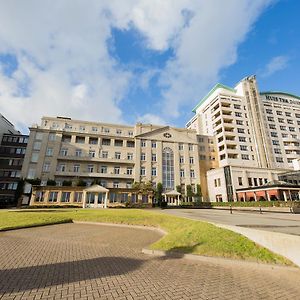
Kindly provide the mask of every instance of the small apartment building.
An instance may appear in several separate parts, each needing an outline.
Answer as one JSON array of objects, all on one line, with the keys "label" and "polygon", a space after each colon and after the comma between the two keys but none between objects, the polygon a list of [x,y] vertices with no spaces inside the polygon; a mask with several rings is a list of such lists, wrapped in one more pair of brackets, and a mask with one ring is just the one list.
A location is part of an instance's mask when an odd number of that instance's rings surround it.
[{"label": "small apartment building", "polygon": [[279,179],[280,174],[282,174],[282,170],[275,169],[255,168],[246,168],[239,166],[227,166],[225,167],[217,168],[213,170],[207,171],[208,185],[210,187],[209,192],[210,201],[215,202],[221,202],[238,201],[237,190],[242,189],[251,188],[255,188],[274,181]]},{"label": "small apartment building", "polygon": [[17,197],[16,192],[21,176],[21,170],[23,162],[25,155],[28,139],[28,135],[12,134],[3,134],[0,149],[0,207],[5,207],[16,206],[18,201]]},{"label": "small apartment building", "polygon": [[31,126],[29,141],[22,172],[23,177],[30,179],[37,178],[41,179],[41,184],[45,186],[48,179],[55,180],[57,186],[62,186],[65,181],[72,181],[73,185],[79,180],[83,180],[89,185],[96,183],[109,189],[131,188],[133,182],[152,182],[154,187],[161,181],[165,191],[175,190],[177,186],[181,186],[183,193],[186,189],[186,185],[191,185],[195,191],[197,184],[201,183],[204,197],[208,200],[206,178],[206,171],[217,166],[214,138],[197,134],[195,130],[139,123],[134,126],[89,122],[60,117],[54,118],[44,116],[40,125]]}]

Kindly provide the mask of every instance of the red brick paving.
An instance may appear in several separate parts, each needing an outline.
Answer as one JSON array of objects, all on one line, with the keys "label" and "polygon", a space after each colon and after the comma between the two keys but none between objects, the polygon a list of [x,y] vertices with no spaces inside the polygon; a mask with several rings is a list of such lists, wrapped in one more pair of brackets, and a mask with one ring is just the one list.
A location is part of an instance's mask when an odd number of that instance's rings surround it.
[{"label": "red brick paving", "polygon": [[179,258],[162,258],[144,255],[140,250],[161,237],[157,232],[132,228],[123,228],[95,225],[63,224],[29,229],[25,229],[0,233],[0,299],[112,299],[197,299],[300,299],[300,270],[285,268],[267,268],[256,265],[235,264],[231,265],[220,262],[202,262],[186,260]]}]

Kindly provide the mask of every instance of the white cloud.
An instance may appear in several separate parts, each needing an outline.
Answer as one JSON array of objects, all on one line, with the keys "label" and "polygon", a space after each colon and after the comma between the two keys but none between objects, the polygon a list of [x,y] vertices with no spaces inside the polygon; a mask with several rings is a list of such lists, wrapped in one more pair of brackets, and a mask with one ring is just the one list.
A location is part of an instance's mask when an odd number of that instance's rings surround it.
[{"label": "white cloud", "polygon": [[264,71],[262,72],[261,76],[264,77],[268,77],[279,71],[280,71],[286,68],[288,64],[289,58],[286,56],[275,56],[277,57],[273,57],[266,66]]},{"label": "white cloud", "polygon": [[[33,0],[23,1],[12,0],[0,2],[0,53],[10,53],[16,55],[18,62],[18,69],[10,76],[6,76],[0,67],[0,100],[1,112],[16,124],[22,125],[37,122],[42,115],[68,115],[74,118],[113,122],[124,122],[119,103],[126,95],[130,86],[135,86],[137,81],[144,90],[153,76],[160,76],[160,85],[164,88],[160,114],[150,111],[139,118],[152,123],[170,123],[169,117],[177,117],[182,106],[192,106],[197,98],[201,97],[207,88],[215,82],[221,69],[235,62],[237,58],[237,47],[243,41],[254,22],[263,10],[273,0],[230,0],[226,1],[216,0],[128,0],[124,1],[114,0],[91,0],[87,1],[73,0],[58,1],[48,0],[41,1]],[[111,27],[117,27],[124,30],[133,27],[143,34],[146,42],[144,46],[159,52],[172,48],[174,55],[162,70],[147,70],[142,74],[135,74],[128,71],[109,55],[107,42],[111,37]]]},{"label": "white cloud", "polygon": [[170,125],[169,120],[166,120],[159,116],[154,114],[152,114],[148,113],[150,114],[145,114],[141,116],[138,116],[137,121],[143,123],[147,124],[160,125],[166,125],[166,124]]}]

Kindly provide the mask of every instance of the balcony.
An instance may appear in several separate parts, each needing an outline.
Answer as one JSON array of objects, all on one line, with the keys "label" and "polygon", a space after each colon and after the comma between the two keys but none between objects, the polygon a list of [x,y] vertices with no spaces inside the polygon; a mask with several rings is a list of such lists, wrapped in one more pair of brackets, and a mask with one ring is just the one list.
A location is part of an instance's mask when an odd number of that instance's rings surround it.
[{"label": "balcony", "polygon": [[93,162],[100,162],[111,163],[126,164],[130,164],[134,165],[135,164],[134,160],[122,159],[118,159],[109,157],[109,158],[98,157],[82,156],[76,156],[66,155],[68,156],[59,155],[57,159],[59,160],[70,161],[74,161]]},{"label": "balcony", "polygon": [[231,110],[227,110],[223,109],[222,112],[223,115],[231,116],[232,115],[232,111]]},{"label": "balcony", "polygon": [[80,177],[103,178],[122,179],[133,179],[134,175],[129,175],[126,173],[115,174],[112,172],[103,173],[93,172],[79,172],[65,171],[67,172],[56,171],[55,174],[55,176],[69,177]]}]

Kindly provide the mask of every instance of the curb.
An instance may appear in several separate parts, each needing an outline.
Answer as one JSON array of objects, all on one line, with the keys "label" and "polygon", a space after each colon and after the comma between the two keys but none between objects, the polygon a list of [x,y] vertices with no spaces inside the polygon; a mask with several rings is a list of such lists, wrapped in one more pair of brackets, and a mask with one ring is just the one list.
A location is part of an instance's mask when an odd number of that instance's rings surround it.
[{"label": "curb", "polygon": [[299,268],[297,267],[281,265],[275,265],[263,263],[249,261],[229,259],[230,258],[216,257],[204,256],[193,254],[186,254],[178,252],[167,251],[159,250],[154,250],[146,248],[142,248],[142,253],[148,255],[152,255],[158,257],[174,258],[198,261],[199,262],[203,262],[217,264],[224,264],[230,266],[234,265],[239,266],[242,264],[245,266],[256,268],[264,268],[273,270],[278,269],[288,269],[299,272]]},{"label": "curb", "polygon": [[95,222],[83,221],[74,221],[73,219],[73,223],[75,224],[92,225],[97,225],[114,227],[133,228],[145,230],[149,230],[159,232],[160,234],[165,235],[168,233],[160,228],[147,226],[135,225],[124,224],[112,223]]}]

